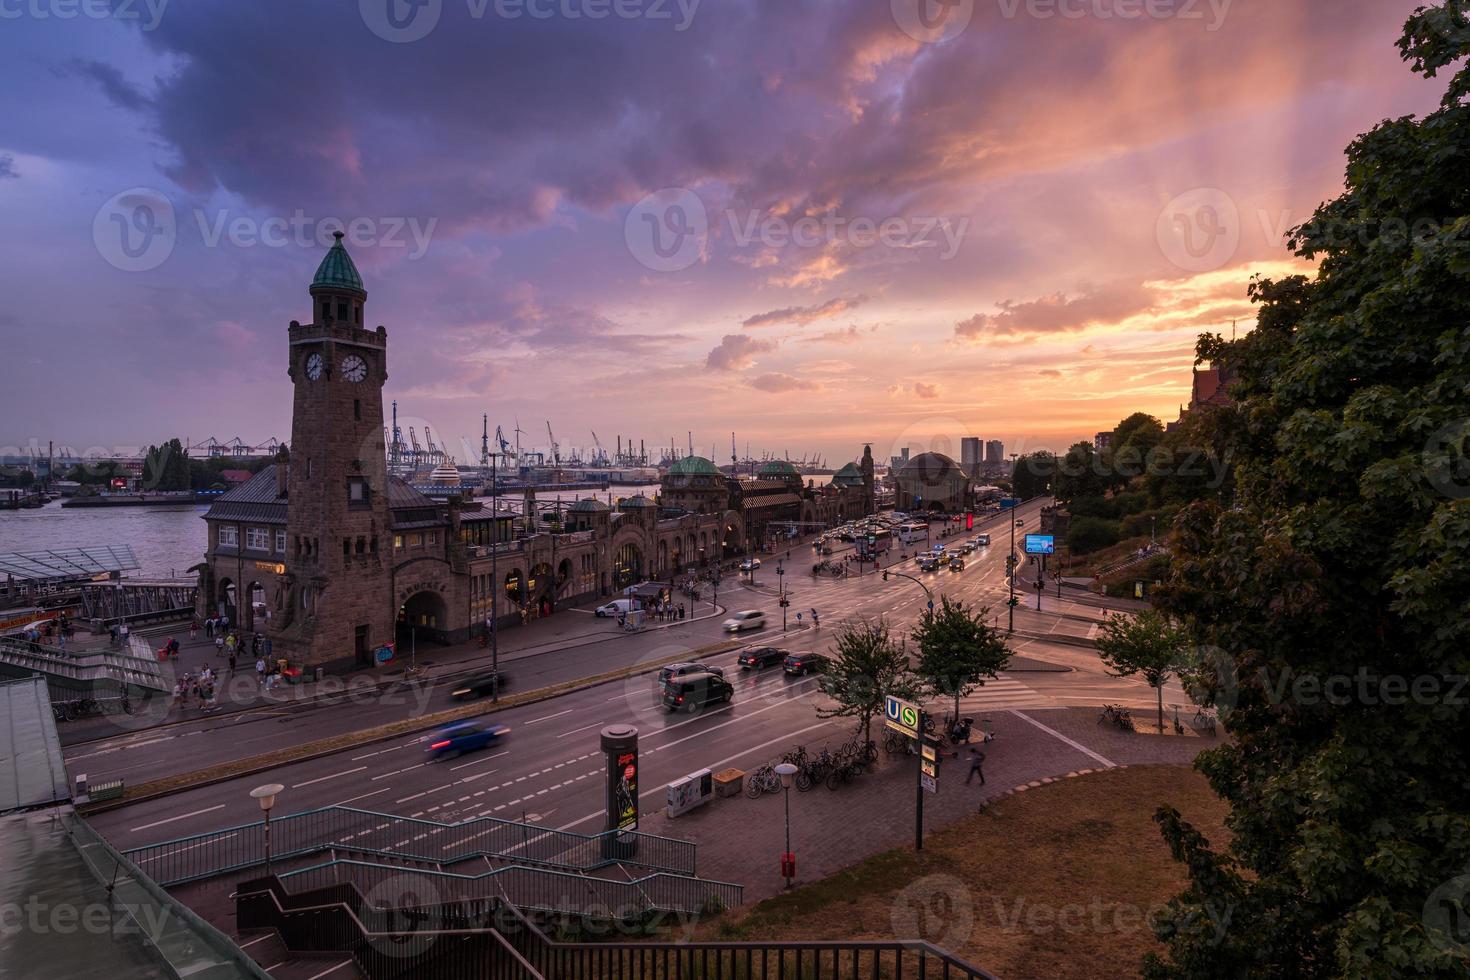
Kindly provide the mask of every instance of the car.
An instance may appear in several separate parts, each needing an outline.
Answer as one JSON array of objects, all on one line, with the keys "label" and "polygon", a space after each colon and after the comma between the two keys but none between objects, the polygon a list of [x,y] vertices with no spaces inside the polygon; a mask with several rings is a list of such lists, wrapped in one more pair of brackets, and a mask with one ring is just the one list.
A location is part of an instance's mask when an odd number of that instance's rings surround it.
[{"label": "car", "polygon": [[709,673],[720,677],[724,677],[724,670],[721,668],[696,662],[680,662],[666,665],[660,669],[658,678],[660,687],[666,686],[670,681],[690,674],[701,673]]},{"label": "car", "polygon": [[965,564],[964,560],[961,556],[957,555],[950,559],[949,564],[949,569],[954,572],[959,572],[964,570]]},{"label": "car", "polygon": [[462,700],[495,695],[499,689],[505,687],[506,679],[504,674],[491,671],[471,676],[455,685],[451,692],[451,696],[456,700]]},{"label": "car", "polygon": [[739,566],[740,571],[748,572],[761,568],[761,563],[759,558],[750,558],[741,562]]},{"label": "car", "polygon": [[783,669],[786,674],[796,676],[802,676],[813,673],[824,673],[828,663],[828,658],[821,654],[809,651],[789,654],[784,660]]},{"label": "car", "polygon": [[748,647],[741,651],[736,661],[742,669],[758,669],[782,663],[785,659],[786,652],[778,648],[767,646],[763,647]]},{"label": "car", "polygon": [[989,546],[991,542],[989,534],[980,534],[973,540],[977,546],[984,547]]},{"label": "car", "polygon": [[765,613],[758,610],[744,610],[736,613],[722,623],[722,631],[736,633],[751,629],[760,629],[765,627]]},{"label": "car", "polygon": [[633,611],[637,607],[633,600],[624,598],[613,600],[593,610],[598,618],[609,617],[616,617],[621,614],[625,615]]},{"label": "car", "polygon": [[939,563],[938,558],[931,556],[921,556],[917,561],[917,565],[920,570],[926,572],[931,572],[937,570]]},{"label": "car", "polygon": [[662,703],[669,712],[683,711],[693,713],[712,703],[728,703],[733,699],[734,687],[721,676],[711,673],[694,673],[675,678],[663,688]]},{"label": "car", "polygon": [[475,720],[467,720],[444,726],[434,736],[428,737],[426,751],[431,761],[437,759],[483,748],[495,743],[511,730],[508,725]]}]

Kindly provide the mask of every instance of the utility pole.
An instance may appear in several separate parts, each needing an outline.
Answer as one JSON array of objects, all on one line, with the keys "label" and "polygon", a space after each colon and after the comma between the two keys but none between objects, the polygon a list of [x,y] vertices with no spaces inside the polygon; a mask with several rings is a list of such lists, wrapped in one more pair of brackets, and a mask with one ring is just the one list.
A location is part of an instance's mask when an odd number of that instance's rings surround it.
[{"label": "utility pole", "polygon": [[498,454],[491,454],[491,461],[492,549],[492,562],[490,616],[490,640],[492,659],[492,672],[496,679],[492,689],[492,702],[498,702],[499,696],[498,653],[498,601],[503,587],[498,577],[498,561],[500,520],[498,514],[498,496],[496,492],[497,466]]},{"label": "utility pole", "polygon": [[1015,530],[1016,520],[1014,508],[1006,508],[1010,527],[1010,550],[1008,560],[1008,585],[1009,589],[1008,612],[1008,633],[1014,633],[1015,583],[1015,576],[1018,570],[1015,549]]}]

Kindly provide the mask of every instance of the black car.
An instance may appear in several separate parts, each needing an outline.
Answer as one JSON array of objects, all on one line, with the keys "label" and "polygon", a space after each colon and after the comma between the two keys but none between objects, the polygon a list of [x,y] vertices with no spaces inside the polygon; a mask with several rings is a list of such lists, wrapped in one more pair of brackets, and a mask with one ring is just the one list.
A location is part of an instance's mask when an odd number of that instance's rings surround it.
[{"label": "black car", "polygon": [[826,657],[820,654],[812,652],[804,652],[802,653],[793,653],[785,657],[783,668],[787,675],[802,676],[812,673],[825,673],[828,661]]},{"label": "black car", "polygon": [[750,647],[742,651],[737,658],[737,663],[744,669],[759,669],[780,664],[785,660],[786,651],[773,647]]},{"label": "black car", "polygon": [[734,687],[719,675],[711,673],[693,673],[671,679],[663,688],[662,703],[670,712],[683,711],[693,713],[711,704],[728,703],[733,699]]},{"label": "black car", "polygon": [[507,683],[504,673],[489,672],[471,676],[455,685],[451,691],[452,697],[457,700],[493,696]]},{"label": "black car", "polygon": [[666,665],[660,669],[658,677],[660,687],[666,686],[672,679],[696,673],[709,673],[721,677],[725,676],[722,668],[695,662],[681,662]]}]

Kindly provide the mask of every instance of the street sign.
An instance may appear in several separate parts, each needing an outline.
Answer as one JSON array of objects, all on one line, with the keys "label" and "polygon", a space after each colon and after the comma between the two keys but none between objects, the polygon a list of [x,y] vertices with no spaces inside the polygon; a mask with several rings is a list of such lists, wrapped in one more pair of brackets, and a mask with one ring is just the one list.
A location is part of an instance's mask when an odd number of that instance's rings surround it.
[{"label": "street sign", "polygon": [[920,711],[919,707],[913,703],[890,695],[885,697],[885,725],[912,738],[918,738]]},{"label": "street sign", "polygon": [[1000,499],[1000,507],[1003,509],[1007,509],[1014,508],[1020,505],[1021,501],[1019,498],[1009,497]]},{"label": "street sign", "polygon": [[937,752],[934,746],[926,743],[921,747],[922,755],[925,760],[932,761],[937,760]]},{"label": "street sign", "polygon": [[1055,552],[1054,536],[1047,534],[1026,534],[1024,540],[1024,549],[1027,554],[1040,555],[1049,555]]},{"label": "street sign", "polygon": [[920,781],[923,789],[932,794],[937,794],[937,779],[931,775],[921,774]]},{"label": "street sign", "polygon": [[937,777],[938,764],[936,760],[921,760],[921,770],[923,774],[932,777]]}]

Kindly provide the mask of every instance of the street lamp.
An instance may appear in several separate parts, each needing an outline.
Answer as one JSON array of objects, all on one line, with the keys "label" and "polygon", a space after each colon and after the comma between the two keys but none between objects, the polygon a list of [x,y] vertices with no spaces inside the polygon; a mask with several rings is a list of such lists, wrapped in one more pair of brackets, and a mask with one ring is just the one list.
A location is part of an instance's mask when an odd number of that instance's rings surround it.
[{"label": "street lamp", "polygon": [[277,795],[284,790],[283,784],[264,784],[250,791],[250,796],[258,801],[264,816],[264,848],[265,870],[266,874],[270,875],[271,859],[270,815]]},{"label": "street lamp", "polygon": [[784,568],[782,562],[778,560],[777,567],[779,604],[782,610],[783,618],[783,632],[787,631],[787,609],[788,605],[784,591]]},{"label": "street lamp", "polygon": [[785,849],[783,853],[781,865],[786,889],[791,889],[795,871],[795,858],[791,850],[789,792],[798,769],[794,764],[784,762],[775,766],[775,772],[779,776],[783,790],[785,810]]}]

